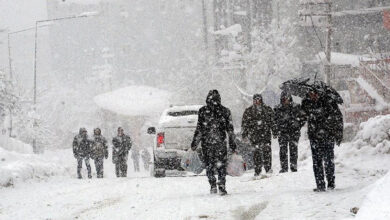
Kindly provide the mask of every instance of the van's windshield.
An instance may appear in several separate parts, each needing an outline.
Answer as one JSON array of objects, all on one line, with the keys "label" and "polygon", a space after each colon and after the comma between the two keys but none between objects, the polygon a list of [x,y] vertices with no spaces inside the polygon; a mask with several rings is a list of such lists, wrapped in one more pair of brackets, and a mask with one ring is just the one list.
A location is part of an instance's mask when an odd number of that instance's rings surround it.
[{"label": "van's windshield", "polygon": [[187,110],[185,111],[180,111],[168,112],[168,115],[174,117],[186,116],[193,115],[197,115],[198,113],[198,111],[194,110]]}]

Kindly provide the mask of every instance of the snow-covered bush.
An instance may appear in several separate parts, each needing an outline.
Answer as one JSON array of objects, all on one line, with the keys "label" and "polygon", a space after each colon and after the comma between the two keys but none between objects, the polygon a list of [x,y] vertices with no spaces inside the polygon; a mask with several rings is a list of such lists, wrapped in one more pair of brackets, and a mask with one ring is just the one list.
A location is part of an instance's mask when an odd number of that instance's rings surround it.
[{"label": "snow-covered bush", "polygon": [[0,146],[6,150],[11,151],[15,151],[15,152],[28,154],[29,153],[33,153],[33,150],[31,145],[22,142],[22,141],[2,135],[0,135]]},{"label": "snow-covered bush", "polygon": [[66,152],[60,152],[56,154],[39,154],[41,155],[33,154],[23,154],[6,150],[0,146],[0,187],[9,187],[14,185],[19,182],[23,182],[29,179],[44,179],[52,176],[65,175],[69,175],[70,167],[65,165],[64,161],[61,161],[61,158],[53,155],[66,155]]},{"label": "snow-covered bush", "polygon": [[383,143],[385,141],[390,141],[390,115],[380,115],[382,116],[377,116],[373,118],[371,118],[366,122],[361,123],[360,127],[360,131],[356,134],[355,140],[362,140],[373,147],[379,147],[379,144]]}]

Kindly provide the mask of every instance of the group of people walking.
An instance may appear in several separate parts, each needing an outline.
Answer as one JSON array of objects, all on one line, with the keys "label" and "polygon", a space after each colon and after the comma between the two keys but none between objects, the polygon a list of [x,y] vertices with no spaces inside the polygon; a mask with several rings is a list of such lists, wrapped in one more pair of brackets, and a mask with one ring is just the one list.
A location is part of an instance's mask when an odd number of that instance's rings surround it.
[{"label": "group of people walking", "polygon": [[[308,134],[312,152],[314,173],[317,187],[313,191],[326,191],[324,170],[326,174],[327,189],[335,189],[334,144],[340,145],[343,137],[343,117],[336,103],[330,102],[321,96],[317,90],[311,90],[303,100],[301,105],[294,103],[291,95],[285,92],[281,93],[280,104],[273,109],[264,103],[261,94],[254,94],[253,99],[253,105],[245,110],[242,119],[242,135],[243,141],[251,145],[254,149],[253,157],[255,168],[255,176],[261,175],[263,167],[266,173],[272,172],[272,154],[271,143],[272,137],[277,138],[280,146],[280,158],[281,168],[280,173],[288,172],[289,168],[293,173],[298,171],[298,143],[303,125],[308,122]],[[198,122],[191,146],[192,150],[196,150],[197,146],[201,143],[206,172],[211,187],[210,193],[219,193],[223,196],[227,194],[226,188],[227,138],[232,153],[236,153],[236,148],[233,123],[230,110],[222,105],[220,95],[217,90],[211,90],[207,96],[206,105],[198,111]],[[218,175],[218,183],[215,174],[215,170]]]},{"label": "group of people walking", "polygon": [[[271,143],[272,137],[277,138],[280,146],[280,158],[281,168],[280,173],[288,172],[289,168],[293,173],[298,171],[298,143],[303,125],[308,122],[308,134],[312,153],[314,174],[317,186],[313,191],[323,191],[335,188],[334,144],[340,145],[343,138],[343,117],[337,103],[328,100],[314,89],[309,91],[303,100],[301,105],[294,103],[291,95],[286,92],[282,92],[279,104],[273,109],[265,104],[261,94],[254,94],[253,99],[253,105],[245,110],[242,119],[242,140],[254,148],[253,158],[255,167],[255,176],[260,175],[264,167],[266,173],[272,173],[272,154]],[[221,104],[221,96],[217,90],[212,90],[207,94],[206,105],[201,108],[198,113],[198,122],[190,148],[195,151],[200,142],[202,147],[203,161],[206,166],[206,173],[211,187],[210,191],[213,195],[218,192],[222,195],[226,195],[226,169],[228,156],[227,141],[232,153],[236,153],[235,133],[230,110]],[[89,157],[94,160],[98,179],[103,177],[103,160],[108,158],[107,140],[102,136],[100,128],[95,128],[92,140],[88,138],[87,129],[81,128],[79,134],[73,140],[73,152],[78,164],[77,169],[78,178],[82,178],[81,171],[83,161],[85,162],[88,172],[88,177],[91,178],[91,167],[89,163]],[[115,165],[116,177],[127,177],[127,163],[129,151],[132,146],[131,137],[125,134],[123,129],[119,126],[117,136],[113,138],[112,159]],[[134,151],[132,155],[135,171],[139,170],[139,151]],[[144,160],[145,170],[149,165],[150,155],[145,148],[142,154]]]},{"label": "group of people walking", "polygon": [[[74,156],[77,160],[77,174],[78,178],[82,179],[81,170],[84,161],[88,172],[88,178],[92,178],[91,167],[89,161],[90,158],[94,160],[97,176],[97,178],[103,178],[104,163],[104,159],[108,159],[108,146],[106,138],[101,133],[101,128],[94,128],[94,133],[92,138],[89,139],[86,128],[80,128],[79,134],[74,137],[73,144],[73,152]],[[129,135],[125,135],[123,128],[119,127],[117,130],[117,136],[114,137],[112,141],[112,161],[115,165],[115,172],[117,177],[127,177],[127,165],[128,155],[132,145],[132,141]],[[139,154],[138,150],[133,150],[132,158],[134,162],[134,167],[136,172],[139,171]],[[144,161],[145,168],[149,169],[149,162],[151,157],[146,148],[142,154],[142,158]]]}]

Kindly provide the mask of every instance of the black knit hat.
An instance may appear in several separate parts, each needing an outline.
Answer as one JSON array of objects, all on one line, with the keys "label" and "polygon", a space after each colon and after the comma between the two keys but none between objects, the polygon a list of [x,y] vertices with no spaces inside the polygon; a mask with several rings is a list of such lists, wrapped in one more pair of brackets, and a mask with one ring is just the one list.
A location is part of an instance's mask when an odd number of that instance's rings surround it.
[{"label": "black knit hat", "polygon": [[253,96],[253,100],[258,100],[262,101],[263,99],[261,94],[254,94]]}]

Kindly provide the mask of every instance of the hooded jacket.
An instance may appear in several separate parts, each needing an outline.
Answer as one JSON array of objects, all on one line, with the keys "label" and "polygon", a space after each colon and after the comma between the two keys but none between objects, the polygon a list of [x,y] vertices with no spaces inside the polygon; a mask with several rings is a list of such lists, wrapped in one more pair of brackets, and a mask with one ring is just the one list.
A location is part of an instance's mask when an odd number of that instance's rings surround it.
[{"label": "hooded jacket", "polygon": [[200,141],[202,144],[202,149],[211,148],[215,146],[222,146],[226,142],[226,138],[228,134],[229,140],[229,146],[233,151],[237,148],[234,139],[234,129],[230,110],[221,104],[221,98],[217,90],[211,90],[207,96],[206,102],[206,106],[201,107],[198,114],[198,121],[196,129],[191,146],[192,149],[195,150]]},{"label": "hooded jacket", "polygon": [[86,133],[84,136],[83,132],[87,131],[86,130],[85,128],[80,128],[79,133],[79,134],[74,137],[73,144],[73,151],[74,157],[89,157],[90,155],[91,142],[88,138],[88,136]]},{"label": "hooded jacket", "polygon": [[[275,116],[275,120],[277,132],[277,136],[291,137],[298,138],[300,137],[300,131],[306,120],[305,118],[305,114],[302,110],[300,105],[293,103],[292,96],[282,93],[280,100],[280,104],[274,108]],[[289,104],[283,104],[284,99],[289,99]]]}]

